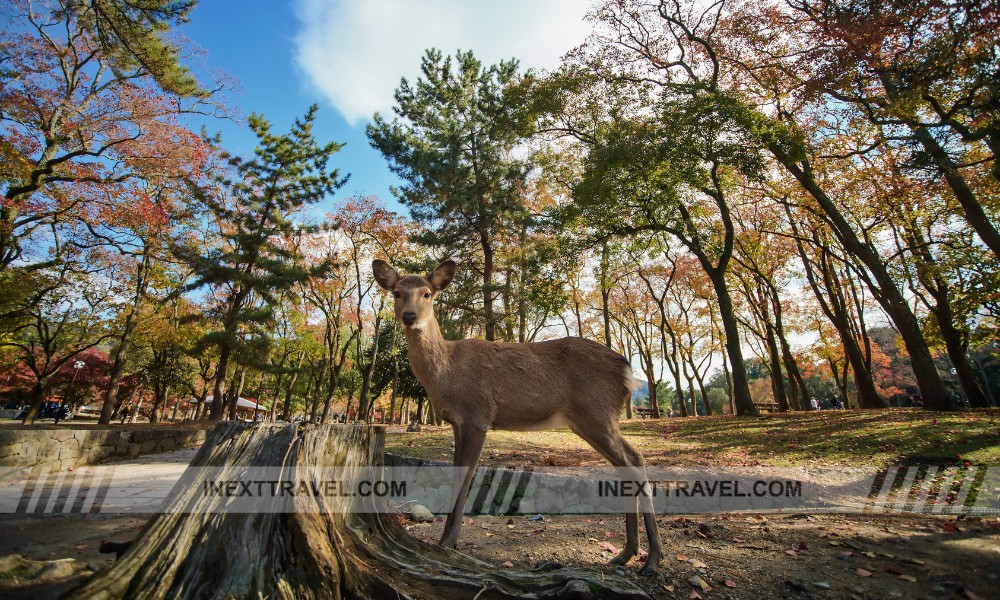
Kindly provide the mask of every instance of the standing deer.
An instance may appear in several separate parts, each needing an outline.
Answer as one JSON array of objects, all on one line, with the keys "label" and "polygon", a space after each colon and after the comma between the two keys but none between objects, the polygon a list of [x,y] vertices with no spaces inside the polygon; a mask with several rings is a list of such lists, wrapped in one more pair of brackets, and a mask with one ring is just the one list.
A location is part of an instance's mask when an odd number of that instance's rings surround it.
[{"label": "standing deer", "polygon": [[[459,534],[466,500],[488,429],[539,430],[568,426],[614,466],[630,468],[636,480],[648,484],[643,458],[621,435],[618,424],[621,409],[631,394],[631,367],[626,359],[603,345],[579,337],[532,343],[498,343],[476,339],[445,341],[431,306],[436,296],[452,282],[457,266],[452,260],[441,263],[429,277],[414,275],[402,276],[384,260],[374,260],[372,266],[376,282],[395,296],[395,314],[406,336],[409,362],[414,374],[424,387],[435,413],[454,427],[456,486],[440,545],[454,549]],[[655,573],[661,559],[661,542],[650,496],[642,495],[640,499],[650,549],[643,574]],[[626,514],[626,545],[611,562],[622,565],[638,554],[638,510]]]}]

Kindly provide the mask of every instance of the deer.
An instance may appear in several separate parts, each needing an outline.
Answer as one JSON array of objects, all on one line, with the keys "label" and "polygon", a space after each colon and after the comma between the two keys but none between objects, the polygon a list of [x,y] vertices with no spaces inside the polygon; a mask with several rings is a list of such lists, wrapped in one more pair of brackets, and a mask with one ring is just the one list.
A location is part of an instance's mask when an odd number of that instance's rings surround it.
[{"label": "deer", "polygon": [[[439,544],[447,548],[456,548],[468,493],[489,429],[535,431],[567,426],[615,467],[624,467],[648,491],[648,483],[643,456],[625,440],[619,428],[619,417],[625,402],[630,400],[634,381],[629,361],[613,350],[594,341],[576,337],[525,343],[504,343],[477,339],[445,340],[433,309],[434,300],[452,282],[458,266],[451,259],[441,263],[428,275],[402,275],[384,260],[373,260],[372,267],[377,285],[393,294],[395,318],[405,334],[409,364],[416,378],[423,385],[435,413],[452,426],[454,437],[455,486],[449,512]],[[650,495],[640,494],[634,511],[626,512],[626,545],[610,563],[623,566],[639,553],[638,516],[641,509],[648,540],[648,558],[640,573],[650,576],[657,571],[662,555],[660,536]]]}]

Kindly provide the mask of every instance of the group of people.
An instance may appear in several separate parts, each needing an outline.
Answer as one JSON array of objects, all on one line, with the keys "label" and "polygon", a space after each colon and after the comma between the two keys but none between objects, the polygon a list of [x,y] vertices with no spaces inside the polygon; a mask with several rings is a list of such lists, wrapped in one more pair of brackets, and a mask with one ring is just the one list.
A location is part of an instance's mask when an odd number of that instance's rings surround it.
[{"label": "group of people", "polygon": [[[846,410],[846,405],[843,399],[839,396],[834,396],[830,401],[833,409],[838,410]],[[810,409],[816,411],[822,410],[817,398],[813,396],[810,400]]]}]

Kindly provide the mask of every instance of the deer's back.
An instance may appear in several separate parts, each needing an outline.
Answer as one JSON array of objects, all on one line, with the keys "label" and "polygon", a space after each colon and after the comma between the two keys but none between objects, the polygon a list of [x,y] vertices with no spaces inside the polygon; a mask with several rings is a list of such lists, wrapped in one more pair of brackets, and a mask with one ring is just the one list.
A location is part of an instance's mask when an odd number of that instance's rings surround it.
[{"label": "deer's back", "polygon": [[580,416],[617,416],[631,392],[631,370],[625,358],[608,348],[591,340],[571,337],[548,341],[522,344],[491,342],[473,339],[450,342],[447,376],[437,392],[445,396],[443,414],[448,412],[447,406],[453,404],[461,407],[461,418],[474,413],[489,427],[513,429],[543,429],[564,424]]}]

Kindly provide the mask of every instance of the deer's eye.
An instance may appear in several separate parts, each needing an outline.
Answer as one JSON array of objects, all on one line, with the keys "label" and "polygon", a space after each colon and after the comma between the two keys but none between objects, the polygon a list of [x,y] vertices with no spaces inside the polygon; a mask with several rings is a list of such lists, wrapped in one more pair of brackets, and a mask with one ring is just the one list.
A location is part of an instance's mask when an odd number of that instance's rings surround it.
[{"label": "deer's eye", "polygon": [[428,292],[427,292],[425,293],[424,294],[424,298],[430,298],[431,296],[432,295]]},{"label": "deer's eye", "polygon": [[401,293],[398,291],[394,291],[393,293],[395,298],[401,298]]}]

